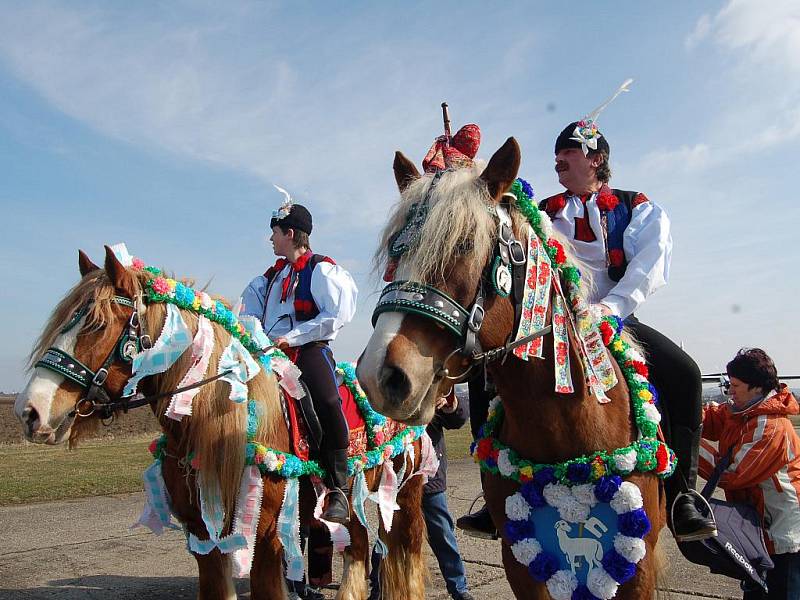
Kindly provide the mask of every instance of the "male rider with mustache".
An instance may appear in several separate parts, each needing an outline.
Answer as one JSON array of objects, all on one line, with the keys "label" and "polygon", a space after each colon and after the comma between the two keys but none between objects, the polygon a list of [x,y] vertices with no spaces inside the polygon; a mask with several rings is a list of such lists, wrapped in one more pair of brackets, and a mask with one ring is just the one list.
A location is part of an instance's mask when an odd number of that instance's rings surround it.
[{"label": "male rider with mustache", "polygon": [[[660,408],[663,414],[662,427],[668,443],[678,456],[678,470],[665,482],[668,513],[675,501],[673,532],[679,541],[699,540],[716,535],[714,522],[700,515],[691,496],[682,493],[695,488],[702,419],[701,404],[702,383],[700,371],[691,357],[664,335],[639,321],[634,314],[644,301],[668,280],[672,246],[669,220],[664,210],[641,193],[610,188],[609,143],[596,128],[587,133],[582,122],[572,122],[560,133],[555,144],[555,169],[560,183],[566,191],[541,202],[539,207],[548,213],[555,229],[571,242],[576,256],[590,272],[595,285],[589,300],[599,305],[603,314],[620,316],[642,344],[648,358],[650,381],[658,391]],[[458,527],[484,534],[494,530],[487,510],[458,519]],[[476,395],[471,388],[471,414],[480,415]],[[594,136],[596,149],[587,148],[586,135]],[[481,424],[472,421],[473,431]],[[487,417],[484,407],[482,421]]]}]

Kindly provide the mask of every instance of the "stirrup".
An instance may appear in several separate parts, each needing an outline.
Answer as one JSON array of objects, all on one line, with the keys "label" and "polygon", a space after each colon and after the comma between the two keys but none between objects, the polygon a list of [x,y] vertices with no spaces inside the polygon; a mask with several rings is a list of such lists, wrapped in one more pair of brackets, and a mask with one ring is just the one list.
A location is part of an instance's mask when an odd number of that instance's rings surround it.
[{"label": "stirrup", "polygon": [[[670,522],[672,523],[673,535],[678,542],[699,541],[716,537],[718,536],[716,520],[711,505],[705,497],[694,489],[689,489],[686,491],[678,493],[674,499],[670,509]],[[674,516],[677,503],[682,496],[693,496],[699,498],[708,510],[708,514],[703,516],[710,519],[713,524],[713,531],[704,531],[680,535],[675,531],[675,520]]]},{"label": "stirrup", "polygon": [[[331,521],[325,518],[325,514],[327,509],[323,511],[320,517],[323,520],[344,525],[349,524],[350,516],[352,509],[348,493],[346,493],[342,488],[336,487],[332,487],[334,488],[329,488],[328,493],[329,496],[335,493],[339,493],[344,497],[347,508],[347,513],[346,522],[342,523],[335,521]],[[329,502],[328,507],[330,507],[330,497]]]}]

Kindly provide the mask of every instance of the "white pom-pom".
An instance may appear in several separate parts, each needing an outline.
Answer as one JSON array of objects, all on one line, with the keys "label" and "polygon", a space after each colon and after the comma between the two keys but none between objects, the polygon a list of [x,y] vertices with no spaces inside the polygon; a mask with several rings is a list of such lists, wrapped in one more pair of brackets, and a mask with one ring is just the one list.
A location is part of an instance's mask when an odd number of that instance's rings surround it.
[{"label": "white pom-pom", "polygon": [[543,490],[543,496],[549,505],[557,508],[563,504],[567,498],[574,500],[572,496],[571,491],[567,486],[559,483],[548,483]]},{"label": "white pom-pom", "polygon": [[523,565],[528,566],[539,554],[542,550],[540,543],[534,538],[526,538],[517,542],[511,546],[511,550],[516,559]]},{"label": "white pom-pom", "polygon": [[573,593],[577,587],[578,583],[576,576],[571,571],[565,570],[559,570],[550,577],[546,583],[547,588],[553,600],[571,600]]},{"label": "white pom-pom", "polygon": [[518,492],[506,498],[505,505],[506,515],[511,520],[527,520],[530,516],[530,505],[520,492]]},{"label": "white pom-pom", "polygon": [[642,508],[643,502],[641,492],[635,484],[626,481],[622,483],[619,489],[614,495],[610,503],[613,510],[619,514]]},{"label": "white pom-pom", "polygon": [[614,456],[615,468],[622,473],[626,474],[630,472],[636,467],[637,455],[635,450],[630,450],[627,452],[615,455]]},{"label": "white pom-pom", "polygon": [[587,586],[590,592],[602,600],[610,600],[616,596],[618,584],[602,567],[598,567],[591,570],[587,577]]},{"label": "white pom-pom", "polygon": [[655,423],[660,423],[661,419],[661,415],[659,411],[655,405],[648,402],[643,403],[643,410],[647,418],[651,421]]},{"label": "white pom-pom", "polygon": [[548,238],[552,237],[553,233],[552,223],[550,218],[548,214],[544,211],[539,211],[540,219],[540,226],[542,231],[545,235]]},{"label": "white pom-pom", "polygon": [[272,451],[267,451],[264,457],[264,463],[266,467],[269,471],[276,471],[278,464],[278,458],[276,454]]},{"label": "white pom-pom", "polygon": [[632,347],[630,347],[628,351],[627,359],[646,364],[646,359],[642,354]]},{"label": "white pom-pom", "polygon": [[590,507],[595,506],[598,502],[594,492],[595,485],[590,483],[583,484],[572,487],[572,495],[577,501]]},{"label": "white pom-pom", "polygon": [[590,508],[588,505],[578,502],[574,497],[569,496],[557,507],[560,517],[566,521],[573,523],[582,522],[586,521],[589,517],[590,512]]},{"label": "white pom-pom", "polygon": [[499,396],[495,396],[489,403],[488,410],[490,412],[495,411],[500,404],[501,400]]},{"label": "white pom-pom", "polygon": [[509,449],[504,449],[499,451],[497,461],[497,466],[501,474],[507,477],[513,474],[516,470],[515,466],[511,462],[509,456]]},{"label": "white pom-pom", "polygon": [[646,554],[646,546],[643,539],[634,537],[627,536],[617,533],[614,539],[614,547],[617,552],[627,560],[632,563],[638,563]]}]

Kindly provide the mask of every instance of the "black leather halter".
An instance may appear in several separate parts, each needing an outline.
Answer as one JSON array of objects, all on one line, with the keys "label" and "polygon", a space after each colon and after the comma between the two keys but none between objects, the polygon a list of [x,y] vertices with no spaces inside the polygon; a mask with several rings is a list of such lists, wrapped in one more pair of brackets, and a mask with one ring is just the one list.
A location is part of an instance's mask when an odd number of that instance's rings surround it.
[{"label": "black leather halter", "polygon": [[[132,309],[131,315],[110,352],[96,371],[92,369],[67,352],[51,346],[34,366],[44,368],[59,374],[86,390],[86,394],[78,400],[68,417],[89,417],[96,412],[102,420],[112,419],[116,410],[126,412],[130,409],[150,404],[154,400],[199,387],[229,374],[230,370],[200,381],[194,384],[150,396],[139,394],[133,396],[113,398],[105,386],[110,367],[117,360],[127,363],[131,362],[136,354],[153,346],[149,335],[142,333],[139,313],[134,300],[123,296],[114,296],[112,302]],[[62,334],[77,326],[90,307],[86,305],[78,311],[61,331]]]},{"label": "black leather halter", "polygon": [[[380,314],[387,312],[397,312],[417,315],[436,322],[456,337],[458,347],[444,360],[444,366],[452,356],[459,354],[470,361],[468,368],[458,376],[451,376],[445,365],[439,373],[452,380],[464,379],[475,365],[505,358],[512,350],[550,332],[552,326],[548,326],[516,341],[511,341],[520,321],[526,274],[526,253],[523,244],[515,238],[508,210],[502,203],[491,209],[498,218],[498,231],[496,247],[489,262],[484,268],[471,307],[467,308],[444,292],[428,284],[411,281],[395,281],[384,287],[372,317],[372,324],[375,325]],[[515,311],[515,322],[508,341],[505,345],[485,351],[481,349],[478,337],[484,318],[484,289],[493,287],[487,285],[495,259],[499,261],[503,268],[511,268],[511,296]],[[503,196],[513,201],[517,198],[509,192]]]}]

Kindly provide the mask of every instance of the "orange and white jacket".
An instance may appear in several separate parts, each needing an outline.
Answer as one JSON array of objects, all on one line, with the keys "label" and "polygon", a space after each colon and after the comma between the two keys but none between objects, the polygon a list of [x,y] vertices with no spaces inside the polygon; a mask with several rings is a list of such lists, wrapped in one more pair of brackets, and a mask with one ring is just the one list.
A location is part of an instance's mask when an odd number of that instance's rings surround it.
[{"label": "orange and white jacket", "polygon": [[733,447],[731,464],[722,474],[719,483],[729,501],[747,502],[755,506],[762,516],[768,550],[773,555],[800,551],[800,441],[787,415],[800,414],[800,405],[783,384],[778,392],[774,392],[757,405],[739,414],[732,413],[726,405],[711,404],[704,409],[702,437],[719,443],[718,451],[705,440],[701,441],[699,468],[701,476],[708,478],[719,460]]}]

